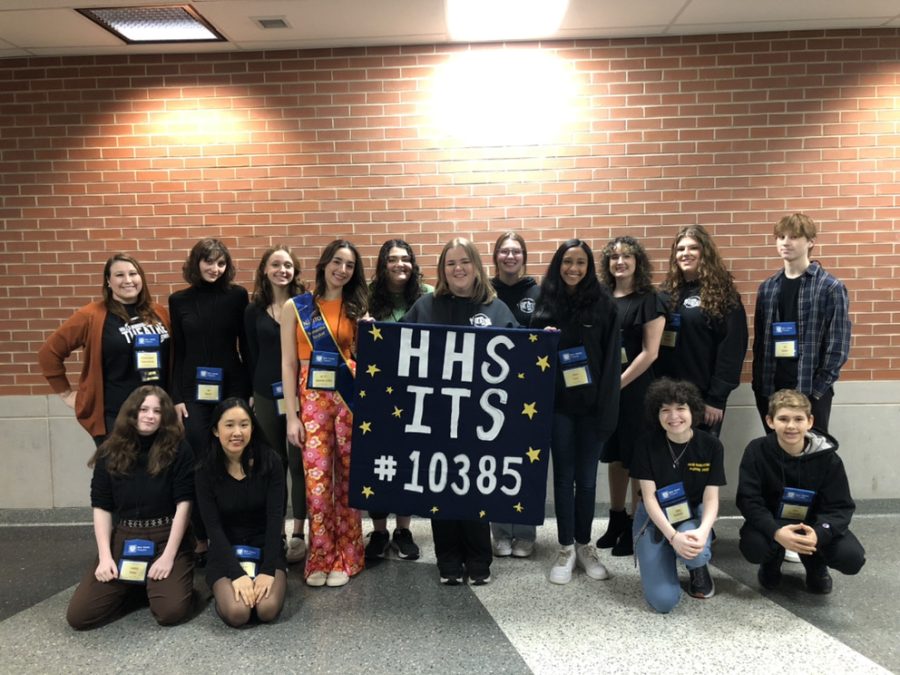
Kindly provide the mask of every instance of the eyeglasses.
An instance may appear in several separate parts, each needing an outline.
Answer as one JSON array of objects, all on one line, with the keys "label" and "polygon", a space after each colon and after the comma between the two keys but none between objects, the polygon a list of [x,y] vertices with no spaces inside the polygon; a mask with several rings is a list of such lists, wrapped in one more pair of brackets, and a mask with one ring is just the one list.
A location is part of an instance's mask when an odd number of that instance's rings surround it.
[{"label": "eyeglasses", "polygon": [[517,257],[522,255],[523,251],[520,249],[515,249],[505,248],[499,250],[498,253],[499,256],[508,257]]}]

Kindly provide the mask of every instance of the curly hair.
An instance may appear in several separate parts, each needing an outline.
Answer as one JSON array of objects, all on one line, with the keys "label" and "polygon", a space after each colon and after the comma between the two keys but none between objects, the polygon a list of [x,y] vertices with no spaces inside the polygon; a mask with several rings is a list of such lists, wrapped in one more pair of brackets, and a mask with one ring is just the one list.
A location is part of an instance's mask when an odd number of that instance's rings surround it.
[{"label": "curly hair", "polygon": [[684,404],[689,407],[692,418],[692,427],[696,427],[703,422],[705,411],[705,404],[698,388],[693,383],[683,380],[675,380],[667,377],[663,377],[654,381],[648,388],[645,398],[645,416],[649,426],[659,428],[659,412],[663,405],[670,404]]},{"label": "curly hair", "polygon": [[267,444],[256,417],[249,405],[244,399],[237,397],[229,397],[218,404],[212,414],[206,440],[204,457],[197,469],[208,471],[213,478],[224,478],[227,474],[228,460],[220,439],[216,434],[219,422],[226,412],[234,408],[239,408],[247,414],[250,420],[251,430],[250,439],[247,446],[243,450],[240,461],[244,472],[248,477],[257,471],[261,475],[266,475],[273,467],[269,459],[270,453],[266,452]]},{"label": "curly hair", "polygon": [[222,289],[227,289],[235,278],[236,272],[235,266],[227,246],[220,240],[213,238],[204,238],[197,242],[192,248],[182,267],[182,275],[185,281],[192,287],[198,287],[205,283],[201,273],[199,265],[201,260],[211,262],[224,258],[226,265],[224,273],[215,281],[213,285]]},{"label": "curly hair", "polygon": [[113,295],[110,285],[111,267],[118,262],[124,262],[133,265],[141,279],[142,287],[134,306],[138,315],[143,322],[148,323],[161,322],[161,318],[156,314],[152,307],[152,297],[149,292],[145,271],[135,257],[125,253],[116,253],[109,257],[104,266],[102,295],[104,304],[108,312],[120,318],[127,323],[132,319],[121,303]]},{"label": "curly hair", "polygon": [[326,246],[315,267],[315,286],[314,297],[317,299],[325,296],[327,289],[325,278],[325,269],[335,256],[338,250],[345,248],[350,250],[354,256],[354,266],[351,278],[341,289],[344,315],[350,319],[355,320],[362,318],[367,312],[367,289],[362,259],[354,245],[347,240],[337,239]]},{"label": "curly hair", "polygon": [[610,270],[610,263],[612,256],[618,253],[633,256],[635,260],[635,269],[633,283],[633,291],[638,294],[644,294],[653,290],[651,278],[652,274],[652,267],[648,256],[645,250],[638,240],[629,236],[619,236],[610,241],[602,250],[601,255],[600,275],[603,282],[610,290],[614,290],[616,285],[615,278]]},{"label": "curly hair", "polygon": [[422,286],[422,274],[411,246],[404,239],[391,239],[384,242],[379,251],[373,280],[369,287],[369,312],[375,319],[380,320],[392,314],[394,308],[388,284],[388,276],[387,269],[390,252],[393,248],[400,248],[405,250],[410,260],[412,271],[404,286],[402,294],[405,308],[410,308],[423,293]]},{"label": "curly hair", "polygon": [[682,228],[677,234],[671,247],[668,272],[661,288],[670,295],[670,309],[674,311],[678,303],[681,291],[687,283],[676,259],[677,248],[681,240],[687,237],[694,239],[700,245],[701,255],[698,270],[701,306],[708,319],[720,320],[733,309],[741,304],[740,296],[735,286],[733,277],[726,267],[712,238],[702,225],[693,225]]},{"label": "curly hair", "polygon": [[87,464],[92,468],[100,458],[105,458],[107,471],[114,475],[123,475],[128,473],[137,459],[140,446],[140,436],[137,426],[138,413],[146,398],[150,396],[156,396],[160,402],[161,414],[161,422],[149,452],[147,471],[152,476],[160,475],[174,460],[180,443],[185,435],[170,397],[163,389],[155,385],[142,385],[132,392],[121,407],[117,416],[111,433],[97,449]]},{"label": "curly hair", "polygon": [[[592,250],[587,243],[579,239],[570,239],[561,244],[553,256],[541,284],[541,290],[533,317],[533,325],[547,325],[572,320],[585,322],[592,313],[595,306],[599,301],[606,299],[609,303],[613,302],[609,293],[599,282],[596,272]],[[575,288],[574,293],[568,293],[568,287],[561,277],[561,267],[566,253],[573,248],[580,248],[587,256],[587,272]]]},{"label": "curly hair", "polygon": [[293,277],[287,287],[289,298],[305,292],[305,287],[299,279],[301,271],[299,261],[286,245],[277,245],[266,250],[263,254],[255,274],[253,295],[252,299],[253,303],[262,309],[267,309],[274,299],[274,294],[271,282],[267,275],[267,267],[269,260],[273,254],[280,251],[286,253],[290,258],[294,271]]},{"label": "curly hair", "polygon": [[497,297],[496,292],[489,280],[486,273],[480,256],[474,244],[466,238],[456,237],[446,243],[440,255],[437,268],[437,282],[435,287],[434,296],[451,295],[446,268],[446,259],[450,250],[458,247],[462,248],[474,267],[475,278],[471,300],[479,304],[490,304]]}]

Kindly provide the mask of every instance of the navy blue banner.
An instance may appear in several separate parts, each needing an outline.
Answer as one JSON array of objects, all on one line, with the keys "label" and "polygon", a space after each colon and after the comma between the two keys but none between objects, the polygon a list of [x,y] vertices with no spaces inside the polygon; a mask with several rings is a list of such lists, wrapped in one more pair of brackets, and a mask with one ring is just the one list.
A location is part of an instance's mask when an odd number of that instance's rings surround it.
[{"label": "navy blue banner", "polygon": [[543,523],[559,333],[522,329],[477,328],[377,322],[360,323],[349,502],[354,508],[435,518],[534,524]]}]

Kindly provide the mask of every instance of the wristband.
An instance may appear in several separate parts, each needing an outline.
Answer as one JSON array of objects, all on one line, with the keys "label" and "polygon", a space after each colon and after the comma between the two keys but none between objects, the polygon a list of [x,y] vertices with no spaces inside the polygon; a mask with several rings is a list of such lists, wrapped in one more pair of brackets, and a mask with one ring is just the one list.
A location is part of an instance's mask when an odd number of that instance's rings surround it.
[{"label": "wristband", "polygon": [[667,541],[671,544],[674,538],[678,533],[678,532],[676,529],[670,537],[669,537]]}]

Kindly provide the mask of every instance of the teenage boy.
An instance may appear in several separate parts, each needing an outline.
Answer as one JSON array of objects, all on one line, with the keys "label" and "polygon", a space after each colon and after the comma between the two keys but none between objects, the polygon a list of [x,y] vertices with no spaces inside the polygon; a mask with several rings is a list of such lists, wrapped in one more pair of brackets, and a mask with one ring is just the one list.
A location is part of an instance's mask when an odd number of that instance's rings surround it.
[{"label": "teenage boy", "polygon": [[740,531],[740,551],[749,562],[759,564],[758,579],[761,586],[769,590],[775,589],[781,581],[781,567],[786,551],[798,553],[806,571],[806,587],[810,592],[824,594],[832,592],[832,582],[828,567],[849,575],[856,574],[865,563],[865,551],[858,540],[848,528],[855,508],[844,467],[837,453],[838,442],[830,436],[812,430],[814,420],[809,399],[796,390],[780,390],[770,398],[766,423],[775,432],[749,442],[741,461],[736,503],[746,521]]},{"label": "teenage boy", "polygon": [[815,222],[801,212],[781,218],[774,228],[777,250],[785,268],[762,283],[759,287],[755,309],[752,380],[758,411],[765,430],[769,398],[774,391],[787,388],[798,390],[810,398],[817,429],[827,433],[833,396],[833,385],[849,355],[851,332],[848,297],[845,285],[824,270],[819,263],[810,261],[810,253],[815,243],[817,232]]}]

